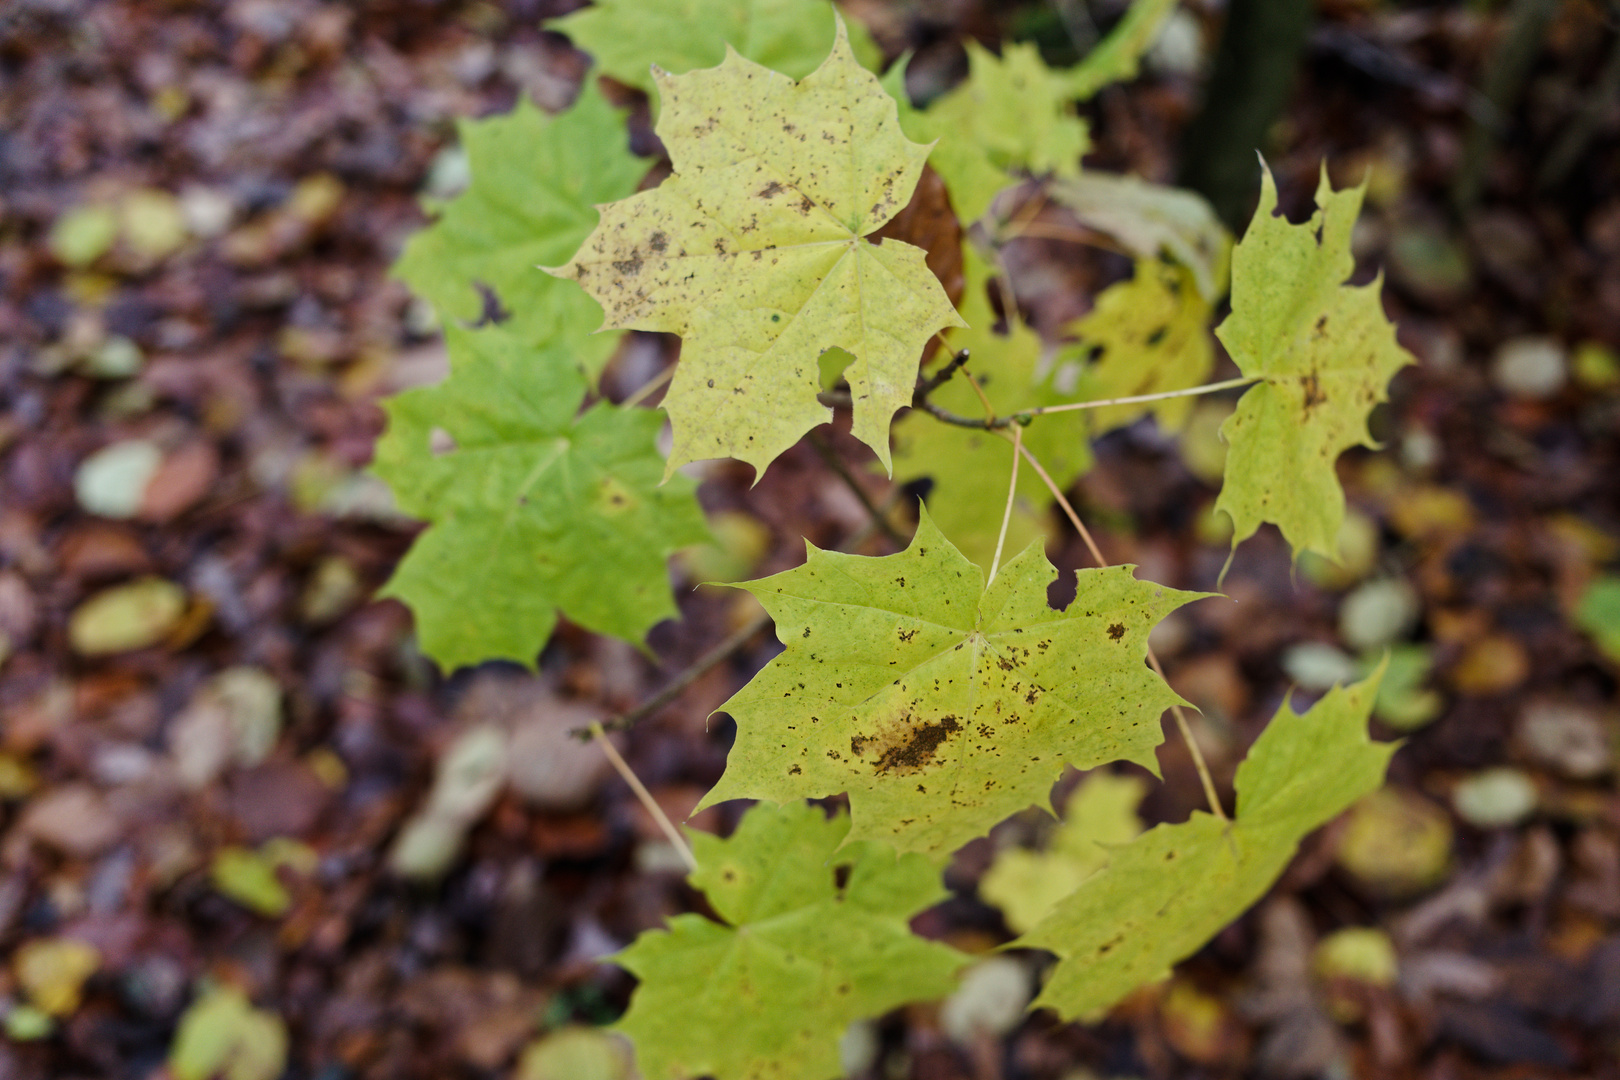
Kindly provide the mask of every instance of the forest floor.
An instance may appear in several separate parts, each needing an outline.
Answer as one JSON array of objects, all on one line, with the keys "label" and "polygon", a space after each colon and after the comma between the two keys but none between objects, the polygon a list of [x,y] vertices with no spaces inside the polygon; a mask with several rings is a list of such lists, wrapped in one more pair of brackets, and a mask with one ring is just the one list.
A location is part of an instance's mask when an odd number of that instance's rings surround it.
[{"label": "forest floor", "polygon": [[[655,822],[573,727],[631,709],[752,614],[741,593],[680,587],[683,618],[654,630],[650,656],[563,624],[533,672],[498,664],[444,676],[415,650],[407,608],[373,598],[415,535],[365,468],[383,423],[380,397],[443,376],[447,361],[431,321],[387,269],[423,216],[419,195],[454,187],[454,120],[508,109],[521,93],[552,111],[570,102],[589,62],[539,23],[563,4],[426,1],[13,0],[0,9],[0,844],[0,1080],[160,1077],[181,1015],[206,987],[236,987],[290,1030],[289,1078],[523,1077],[518,1055],[546,1031],[615,1018],[634,980],[601,958],[698,901]],[[1339,467],[1357,526],[1345,570],[1294,566],[1271,529],[1240,549],[1216,601],[1185,609],[1157,636],[1172,685],[1203,711],[1196,730],[1228,798],[1233,767],[1293,686],[1303,701],[1393,646],[1409,682],[1377,736],[1404,736],[1386,798],[1313,836],[1270,896],[1158,987],[1136,994],[1098,1025],[1064,1025],[1041,1013],[993,1036],[953,1038],[935,1006],[909,1008],[874,1027],[862,1076],[1036,1080],[1097,1076],[1620,1077],[1620,795],[1616,795],[1617,665],[1571,618],[1587,589],[1620,551],[1620,117],[1611,106],[1563,176],[1542,175],[1613,49],[1614,16],[1592,0],[1563,3],[1466,215],[1449,202],[1500,19],[1480,5],[1327,1],[1270,159],[1288,214],[1304,217],[1324,158],[1337,183],[1372,180],[1355,250],[1420,365],[1400,373],[1373,429],[1384,448],[1347,453]],[[1209,464],[1144,422],[1103,439],[1075,500],[1111,558],[1177,588],[1214,589],[1229,547],[1210,522]],[[806,539],[834,547],[868,524],[862,506],[808,445],[799,445],[752,487],[747,467],[709,467],[700,498],[711,512],[745,508],[760,522],[725,557],[752,577],[797,565]],[[630,765],[677,821],[719,777],[734,728],[712,712],[779,648],[766,631],[621,740]],[[492,723],[513,734],[513,779],[448,838],[442,881],[413,884],[389,869],[390,843],[428,798],[437,763],[471,726]],[[1089,103],[1094,165],[1170,183],[1199,80],[1162,67]],[[1016,240],[1017,289],[1035,326],[1053,335],[1129,264],[1053,238]],[[940,80],[960,66],[963,34],[997,41],[1013,20],[974,0],[912,5],[858,3],[890,57],[912,48]],[[1042,833],[1022,816],[960,853],[946,876],[954,897],[917,920],[918,931],[981,952],[1009,939],[1000,914],[974,893],[996,850]],[[1320,967],[1317,943],[1344,927],[1378,928],[1398,958],[1395,979]],[[1170,725],[1144,820],[1181,821],[1200,801],[1186,749]],[[673,340],[636,337],[603,385],[618,398],[676,353]],[[65,235],[65,214],[115,206],[121,240],[77,267],[70,245],[95,241],[95,214]],[[843,418],[831,443],[877,498],[888,493]],[[1089,564],[1066,525],[1049,551],[1061,570]],[[695,827],[725,831],[741,812],[734,803],[697,815]],[[117,480],[155,465],[156,477],[131,495]]]}]

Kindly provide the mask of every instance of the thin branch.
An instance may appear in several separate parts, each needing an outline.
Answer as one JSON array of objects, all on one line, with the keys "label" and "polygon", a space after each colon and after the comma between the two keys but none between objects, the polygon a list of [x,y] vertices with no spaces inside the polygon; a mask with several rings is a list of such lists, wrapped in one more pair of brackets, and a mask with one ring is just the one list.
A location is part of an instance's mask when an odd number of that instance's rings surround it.
[{"label": "thin branch", "polygon": [[590,727],[591,734],[615,769],[631,788],[636,796],[680,855],[690,872],[697,871],[697,863],[690,846],[605,734],[603,726],[599,723],[593,723]]},{"label": "thin branch", "polygon": [[833,470],[856,497],[882,534],[900,549],[906,547],[906,540],[893,526],[874,503],[869,495],[830,444],[817,432],[812,429],[807,439],[826,465]]},{"label": "thin branch", "polygon": [[[1095,561],[1103,568],[1111,564],[1103,556],[1093,537],[1059,487],[1040,463],[1019,440],[1014,439],[1015,448],[1036,471],[1081,537]],[[1195,739],[1182,706],[1178,702],[1170,707],[1191,756],[1212,813],[1223,821],[1229,820],[1219,799],[1209,768]],[[1165,679],[1165,672],[1150,643],[1147,648],[1147,661],[1161,679]]]},{"label": "thin branch", "polygon": [[701,656],[673,679],[660,691],[627,713],[598,725],[607,731],[623,731],[628,730],[655,713],[679,696],[690,686],[710,670],[728,659],[771,623],[769,614],[763,611]]},{"label": "thin branch", "polygon": [[668,383],[672,379],[676,366],[672,364],[667,366],[657,375],[644,384],[619,404],[623,408],[631,408],[638,405]]},{"label": "thin branch", "polygon": [[1055,413],[1150,402],[1202,395],[1251,384],[1261,379],[1257,376],[1244,376],[1185,389],[1114,398],[1068,403],[1025,410],[1017,414],[1017,418],[1031,417]]},{"label": "thin branch", "polygon": [[998,570],[1016,496],[1020,457],[1019,453],[1022,449],[1022,426],[1014,426],[1013,431],[1014,452],[1007,499],[995,549],[986,585],[993,583]]},{"label": "thin branch", "polygon": [[927,400],[929,396],[952,377],[969,360],[970,350],[965,348],[955,352],[950,361],[920,383],[914,393],[914,399]]}]

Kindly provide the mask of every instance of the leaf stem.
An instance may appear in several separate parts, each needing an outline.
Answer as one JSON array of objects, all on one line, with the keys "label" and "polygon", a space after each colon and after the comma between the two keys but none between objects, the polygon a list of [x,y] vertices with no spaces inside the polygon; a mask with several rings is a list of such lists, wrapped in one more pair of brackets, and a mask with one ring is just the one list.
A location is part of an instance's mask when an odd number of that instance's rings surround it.
[{"label": "leaf stem", "polygon": [[[1059,487],[1041,464],[1019,440],[1014,438],[1015,448],[1036,471],[1083,540],[1094,560],[1103,568],[1111,565],[1101,552],[1094,538]],[[1194,737],[1184,709],[1179,702],[1171,705],[1171,709],[1199,776],[1203,790],[1212,813],[1223,821],[1229,820],[1219,799],[1210,770]],[[1147,648],[1147,660],[1155,672],[1167,682],[1162,665],[1150,643]]]},{"label": "leaf stem", "polygon": [[631,408],[638,405],[668,383],[672,379],[676,364],[670,364],[659,373],[631,394],[619,404],[621,408]]},{"label": "leaf stem", "polygon": [[1016,495],[1020,456],[1022,426],[1014,426],[1013,431],[1014,452],[1007,499],[989,574],[986,586],[994,581],[1002,555]]},{"label": "leaf stem", "polygon": [[592,723],[590,727],[590,732],[614,768],[627,783],[643,806],[652,816],[659,827],[680,855],[690,872],[697,871],[697,863],[690,846],[608,738],[601,723]]}]

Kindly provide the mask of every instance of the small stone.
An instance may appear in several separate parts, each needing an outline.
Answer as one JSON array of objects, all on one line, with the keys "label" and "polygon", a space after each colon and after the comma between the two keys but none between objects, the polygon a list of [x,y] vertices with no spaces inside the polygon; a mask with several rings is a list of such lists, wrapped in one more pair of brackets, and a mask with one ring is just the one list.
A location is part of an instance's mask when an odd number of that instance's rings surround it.
[{"label": "small stone", "polygon": [[1450,869],[1453,831],[1449,816],[1433,803],[1401,788],[1385,788],[1362,799],[1351,811],[1338,845],[1336,859],[1345,870],[1376,893],[1396,897],[1419,893],[1443,881]]},{"label": "small stone", "polygon": [[110,445],[84,459],[75,472],[74,487],[79,504],[86,511],[106,518],[125,519],[134,517],[140,509],[147,485],[157,473],[163,461],[162,451],[154,443],[144,440],[124,440]]},{"label": "small stone", "polygon": [[1481,771],[1462,780],[1453,791],[1452,804],[1461,818],[1478,828],[1487,829],[1509,826],[1521,822],[1535,810],[1538,798],[1534,782],[1522,771],[1506,766]]},{"label": "small stone", "polygon": [[1554,339],[1545,337],[1522,337],[1507,341],[1499,348],[1492,362],[1491,377],[1497,388],[1510,395],[1531,399],[1544,399],[1556,395],[1565,385],[1568,378],[1568,359],[1564,346]]},{"label": "small stone", "polygon": [[1594,711],[1575,704],[1541,701],[1527,704],[1517,727],[1517,740],[1534,759],[1574,779],[1585,780],[1597,778],[1612,770],[1616,765],[1617,739],[1614,725],[1606,722]]},{"label": "small stone", "polygon": [[1324,691],[1336,685],[1347,684],[1356,678],[1357,670],[1354,660],[1340,649],[1321,642],[1303,642],[1290,647],[1282,658],[1283,669],[1298,686],[1308,691]]},{"label": "small stone", "polygon": [[85,656],[98,656],[147,648],[164,640],[179,624],[186,608],[186,594],[179,586],[160,578],[148,577],[99,592],[80,605],[71,615],[68,628],[69,643],[75,652]]},{"label": "small stone", "polygon": [[18,831],[68,855],[89,858],[100,854],[117,842],[122,833],[122,824],[95,789],[85,784],[65,784],[49,790],[26,805],[17,824]]},{"label": "small stone", "polygon": [[940,1023],[947,1036],[959,1044],[971,1044],[980,1036],[1000,1037],[1019,1025],[1032,997],[1031,978],[1023,963],[1011,957],[993,957],[974,966],[964,974],[957,989],[940,1007]]},{"label": "small stone", "polygon": [[1415,625],[1419,612],[1419,600],[1409,583],[1399,579],[1384,579],[1363,584],[1348,595],[1341,606],[1339,619],[1340,637],[1357,652],[1379,649],[1406,636]]}]

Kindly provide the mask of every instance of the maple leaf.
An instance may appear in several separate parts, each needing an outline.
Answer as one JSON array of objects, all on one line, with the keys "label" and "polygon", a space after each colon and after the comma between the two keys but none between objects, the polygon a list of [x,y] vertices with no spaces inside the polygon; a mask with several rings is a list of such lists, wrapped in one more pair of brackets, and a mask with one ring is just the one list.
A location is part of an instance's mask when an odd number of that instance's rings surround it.
[{"label": "maple leaf", "polygon": [[598,404],[576,416],[587,387],[567,347],[534,348],[497,327],[472,332],[451,327],[446,330],[452,372],[443,384],[406,391],[383,403],[390,423],[377,445],[374,471],[390,485],[403,512],[433,523],[416,541],[383,591],[413,608],[422,649],[448,668],[501,657],[531,665],[555,624],[558,608],[587,629],[638,642],[655,622],[675,614],[665,559],[674,549],[710,538],[689,480],[683,477],[659,488],[663,465],[654,444],[662,421],[656,412]]},{"label": "maple leaf", "polygon": [[738,732],[724,775],[699,806],[742,797],[777,800],[849,793],[854,840],[882,839],[907,852],[948,853],[1011,814],[1036,804],[1047,806],[1052,785],[1066,764],[1082,770],[1122,758],[1155,770],[1162,711],[1180,700],[1144,663],[1148,633],[1167,612],[1202,596],[1136,580],[1126,566],[1078,571],[1076,599],[1061,612],[1047,606],[1047,588],[1059,574],[1035,543],[1005,565],[987,588],[982,572],[945,539],[924,509],[913,542],[904,552],[877,558],[823,551],[811,545],[804,566],[739,586],[755,594],[773,618],[786,649],[721,708],[737,720]]},{"label": "maple leaf", "polygon": [[720,66],[683,75],[656,75],[664,109],[656,127],[673,160],[674,174],[658,187],[602,208],[602,221],[570,263],[554,272],[580,282],[606,308],[608,327],[670,331],[683,337],[682,357],[664,403],[675,433],[668,471],[695,459],[729,455],[752,464],[758,474],[807,430],[830,419],[832,410],[818,402],[820,355],[837,346],[855,357],[844,372],[854,401],[853,431],[889,467],[889,421],[910,400],[923,345],[941,327],[964,325],[916,248],[893,239],[877,245],[864,240],[906,205],[929,150],[901,134],[894,103],[855,60],[841,28],[829,57],[814,73],[797,83],[731,52]]},{"label": "maple leaf", "polygon": [[1383,668],[1358,684],[1332,690],[1302,716],[1285,701],[1236,772],[1237,814],[1231,823],[1199,811],[1184,823],[1160,825],[1111,853],[1108,865],[1058,904],[1048,917],[1009,946],[1047,949],[1061,957],[1034,1006],[1052,1008],[1066,1019],[1095,1017],[1140,985],[1167,977],[1173,964],[1190,955],[1263,896],[1290,861],[1301,839],[1380,785],[1397,744],[1371,742],[1366,728]]},{"label": "maple leaf", "polygon": [[1046,66],[1033,43],[1006,43],[1000,57],[970,39],[966,45],[970,71],[966,80],[922,110],[913,107],[905,89],[904,63],[896,63],[884,80],[884,86],[899,104],[901,125],[908,136],[919,141],[938,141],[929,161],[944,180],[957,213],[966,224],[982,218],[998,192],[1016,182],[1019,174],[1078,176],[1080,158],[1090,147],[1087,125],[1075,113],[1066,78]]},{"label": "maple leaf", "polygon": [[508,316],[501,327],[531,344],[563,338],[573,342],[573,357],[593,378],[610,357],[619,335],[589,336],[600,322],[599,308],[587,295],[538,269],[540,264],[557,262],[572,253],[597,222],[595,205],[632,194],[647,166],[629,153],[622,115],[604,100],[592,80],[587,80],[573,107],[549,119],[523,97],[510,114],[457,124],[469,161],[472,181],[464,192],[444,205],[433,224],[413,235],[391,272],[450,319],[476,324],[485,312],[480,285],[491,290]]},{"label": "maple leaf", "polygon": [[796,802],[779,808],[762,803],[748,811],[729,840],[689,829],[698,867],[689,877],[725,924],[687,913],[668,920],[668,930],[646,932],[614,959],[642,980],[617,1028],[633,1040],[641,1073],[650,1080],[678,1080],[701,1075],[723,1080],[824,1080],[841,1075],[838,1041],[849,1024],[908,1003],[944,997],[968,957],[943,944],[917,938],[907,926],[911,916],[945,898],[936,867],[920,855],[900,855],[878,844],[843,845],[850,823],[843,814],[830,819],[817,807]]},{"label": "maple leaf", "polygon": [[1142,824],[1135,810],[1146,792],[1146,783],[1140,777],[1114,774],[1098,770],[1087,775],[1067,800],[1061,824],[1053,832],[1044,851],[1013,847],[1000,850],[977,885],[980,897],[1001,910],[1008,927],[1019,934],[1033,928],[1061,900],[1109,862],[1109,848],[1129,842],[1141,832]]},{"label": "maple leaf", "polygon": [[[999,536],[1012,460],[1012,444],[992,432],[942,423],[918,410],[903,415],[894,427],[895,480],[901,484],[927,477],[933,481],[928,495],[934,521],[966,557],[988,570]],[[963,248],[966,285],[962,311],[971,328],[947,332],[950,348],[970,350],[968,367],[933,393],[931,402],[964,417],[983,416],[982,404],[967,379],[976,378],[999,415],[1009,415],[1060,400],[1038,376],[1042,345],[1040,337],[1014,314],[1004,332],[998,331],[990,296],[992,268],[970,245]],[[1024,442],[1061,487],[1066,487],[1092,465],[1087,425],[1083,412],[1044,415],[1024,430]],[[1017,497],[1007,531],[1005,550],[1016,551],[1049,534],[1053,496],[1032,468],[1020,469]]]},{"label": "maple leaf", "polygon": [[[836,33],[835,8],[824,0],[598,0],[593,5],[547,22],[545,28],[567,34],[576,46],[590,53],[602,70],[619,81],[652,94],[656,86],[650,70],[653,64],[676,75],[722,63],[728,45],[743,57],[798,80],[814,70],[832,47]],[[849,29],[852,50],[865,67],[874,68],[881,63],[882,53],[857,21]]]},{"label": "maple leaf", "polygon": [[[1211,307],[1198,290],[1191,270],[1157,259],[1140,259],[1132,278],[1111,286],[1098,297],[1092,311],[1069,328],[1080,340],[1061,355],[1054,367],[1053,385],[1077,400],[1097,400],[1193,388],[1206,380],[1215,363],[1208,325]],[[1189,396],[1152,403],[1108,406],[1086,411],[1096,435],[1126,425],[1151,410],[1163,430],[1178,431],[1194,403]]]},{"label": "maple leaf", "polygon": [[1349,242],[1366,186],[1333,192],[1324,166],[1316,196],[1318,209],[1309,221],[1296,226],[1275,214],[1278,190],[1268,168],[1264,171],[1260,201],[1251,224],[1232,256],[1232,313],[1215,331],[1244,375],[1262,380],[1246,391],[1220,431],[1229,445],[1224,482],[1215,507],[1233,520],[1233,549],[1267,521],[1277,524],[1295,552],[1310,550],[1337,561],[1339,531],[1344,518],[1344,496],[1334,468],[1339,453],[1353,445],[1376,446],[1365,425],[1372,408],[1387,397],[1387,384],[1398,369],[1416,361],[1398,343],[1380,301],[1382,278],[1360,288],[1343,284],[1355,268]]},{"label": "maple leaf", "polygon": [[1071,93],[1076,98],[1087,99],[1105,86],[1134,78],[1139,70],[1141,56],[1152,46],[1177,4],[1177,0],[1133,0],[1130,8],[1104,39],[1074,67],[1066,73]]}]

